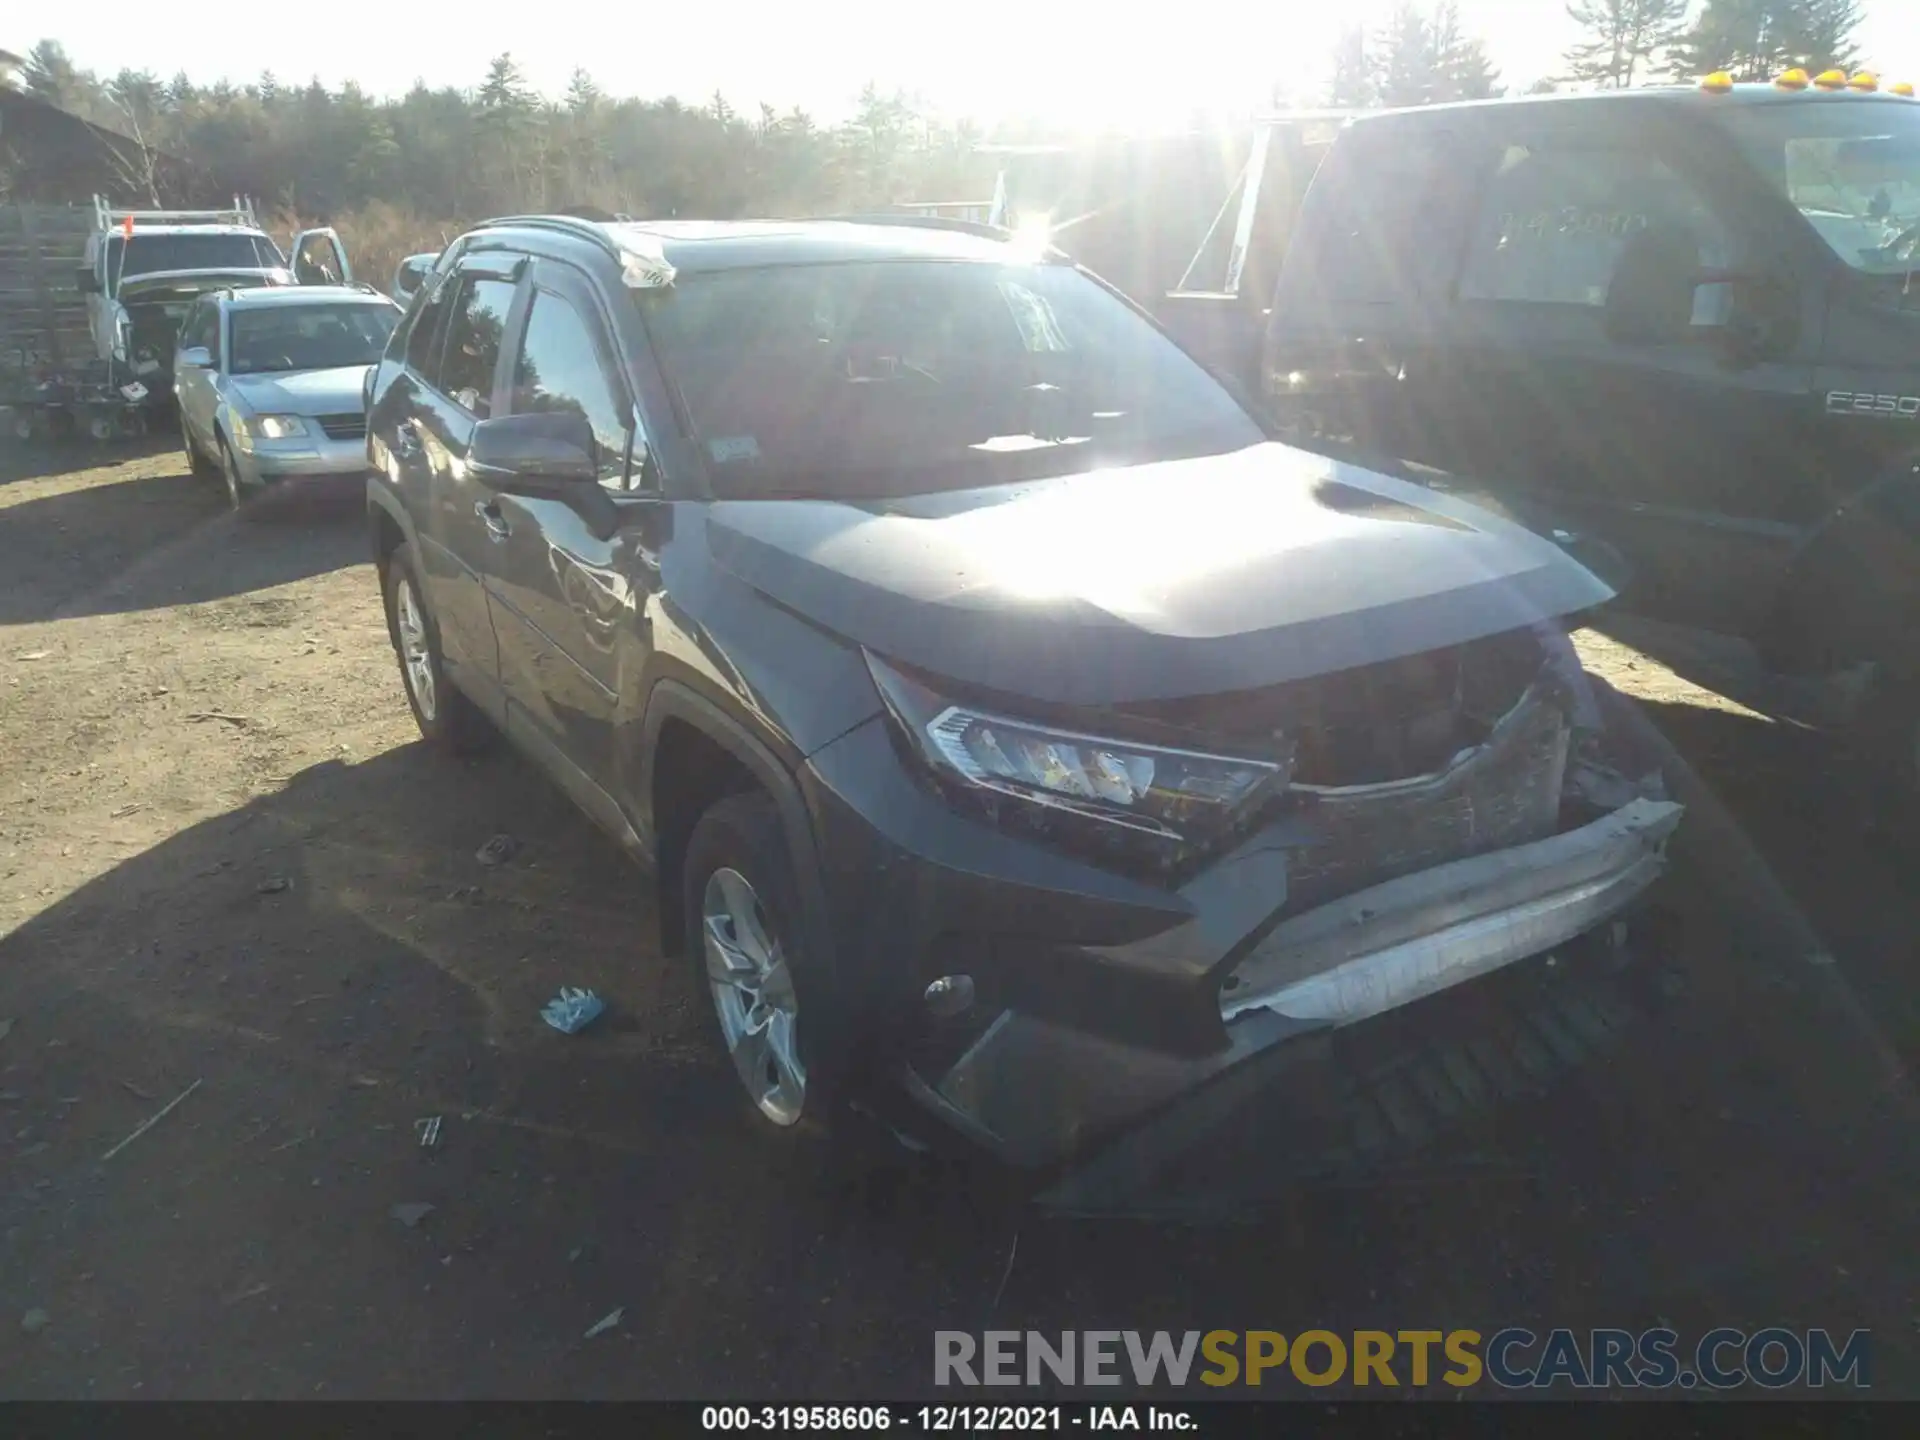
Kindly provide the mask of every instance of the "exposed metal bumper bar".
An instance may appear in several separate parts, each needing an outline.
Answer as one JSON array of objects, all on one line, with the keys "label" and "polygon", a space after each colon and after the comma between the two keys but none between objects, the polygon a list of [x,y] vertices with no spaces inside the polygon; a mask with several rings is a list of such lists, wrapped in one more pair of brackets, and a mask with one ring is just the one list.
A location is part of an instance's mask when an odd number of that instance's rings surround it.
[{"label": "exposed metal bumper bar", "polygon": [[1531,843],[1451,863],[1351,894],[1280,925],[1234,969],[1222,991],[1221,1016],[1230,1021],[1252,1010],[1266,1010],[1287,1018],[1341,1025],[1358,1022],[1566,942],[1612,916],[1646,889],[1664,868],[1663,846],[1684,812],[1677,803],[1640,799],[1587,826]]},{"label": "exposed metal bumper bar", "polygon": [[1235,968],[1221,996],[1228,1045],[1205,1056],[1180,1056],[1129,1044],[1029,1014],[1005,1010],[942,1076],[909,1082],[921,1101],[1019,1166],[1052,1164],[1293,1039],[1365,1019],[1554,948],[1606,921],[1644,891],[1664,868],[1663,845],[1682,817],[1682,805],[1638,798],[1580,829],[1418,872],[1329,902],[1278,926]]}]

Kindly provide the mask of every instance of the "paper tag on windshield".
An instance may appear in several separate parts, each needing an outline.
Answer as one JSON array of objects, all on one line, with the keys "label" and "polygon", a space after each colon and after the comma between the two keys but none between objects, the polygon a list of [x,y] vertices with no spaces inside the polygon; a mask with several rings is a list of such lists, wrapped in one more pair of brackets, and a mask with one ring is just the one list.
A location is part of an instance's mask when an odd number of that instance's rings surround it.
[{"label": "paper tag on windshield", "polygon": [[709,453],[714,462],[722,464],[739,461],[760,459],[761,453],[754,436],[747,435],[712,439],[708,443]]}]

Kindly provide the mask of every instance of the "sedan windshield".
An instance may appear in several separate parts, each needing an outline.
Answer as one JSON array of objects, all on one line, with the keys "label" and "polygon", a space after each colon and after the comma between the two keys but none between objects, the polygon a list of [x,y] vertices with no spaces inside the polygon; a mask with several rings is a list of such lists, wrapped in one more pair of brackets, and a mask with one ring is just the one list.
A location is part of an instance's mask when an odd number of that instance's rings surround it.
[{"label": "sedan windshield", "polygon": [[1905,276],[1920,265],[1920,107],[1909,103],[1841,100],[1731,107],[1719,117],[1744,146],[1766,180],[1799,209],[1827,245],[1857,271]]},{"label": "sedan windshield", "polygon": [[376,364],[401,312],[391,304],[353,303],[321,304],[283,304],[238,310],[232,315],[231,372],[237,374],[309,370]]},{"label": "sedan windshield", "polygon": [[648,297],[647,323],[720,494],[735,497],[804,494],[878,498],[1090,470],[1102,466],[1221,453],[1260,442],[1260,428],[1217,381],[1125,303],[1070,266],[900,261],[796,265],[683,276],[671,290]]}]

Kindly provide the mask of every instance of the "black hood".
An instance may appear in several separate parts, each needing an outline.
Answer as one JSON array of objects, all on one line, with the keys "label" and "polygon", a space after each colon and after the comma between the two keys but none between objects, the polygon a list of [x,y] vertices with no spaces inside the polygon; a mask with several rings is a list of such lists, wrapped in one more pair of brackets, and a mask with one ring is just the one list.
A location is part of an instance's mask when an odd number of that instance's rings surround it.
[{"label": "black hood", "polygon": [[708,511],[712,554],[731,573],[802,616],[888,657],[964,683],[1066,705],[1120,704],[1273,685],[1458,643],[1594,607],[1612,597],[1608,587],[1549,542],[1507,521],[1429,490],[1283,445],[1263,444],[1225,455],[1110,470],[1027,484],[860,504],[814,500],[716,502]]}]

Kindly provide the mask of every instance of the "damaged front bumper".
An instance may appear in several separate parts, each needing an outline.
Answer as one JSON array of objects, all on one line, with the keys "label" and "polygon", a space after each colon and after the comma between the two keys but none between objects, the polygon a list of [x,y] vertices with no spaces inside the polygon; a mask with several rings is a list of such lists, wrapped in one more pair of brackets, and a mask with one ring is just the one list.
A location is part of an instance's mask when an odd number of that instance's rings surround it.
[{"label": "damaged front bumper", "polygon": [[1222,1019],[1229,1020],[1263,1009],[1289,1019],[1344,1025],[1363,1020],[1567,942],[1611,918],[1642,893],[1663,870],[1663,846],[1677,825],[1683,808],[1673,802],[1639,799],[1579,829],[1520,846],[1450,863],[1359,892],[1282,923],[1235,968],[1222,990]]},{"label": "damaged front bumper", "polygon": [[1682,811],[1654,783],[1629,781],[1613,770],[1586,692],[1552,659],[1475,743],[1428,772],[1362,784],[1319,775],[1238,845],[1170,885],[1011,838],[988,821],[957,811],[905,763],[883,718],[857,727],[810,757],[803,775],[820,845],[826,943],[842,993],[885,1029],[890,1070],[919,1109],[1018,1170],[1058,1176],[1220,1095],[1260,1081],[1281,1053],[1287,1066],[1349,1027],[1363,1048],[1377,1032],[1445,1013],[1439,995],[1532,958],[1575,951],[1568,943],[1608,925],[1655,884]]},{"label": "damaged front bumper", "polygon": [[1040,1167],[1059,1161],[1274,1048],[1314,1031],[1358,1023],[1562,945],[1615,917],[1643,893],[1663,871],[1665,843],[1682,817],[1681,805],[1639,798],[1588,825],[1534,842],[1450,863],[1355,893],[1284,921],[1234,968],[1220,994],[1227,1046],[1208,1055],[1182,1056],[1093,1035],[1057,1021],[1004,1010],[953,1066],[931,1083],[914,1074],[907,1081],[919,1099],[1020,1167]]}]

